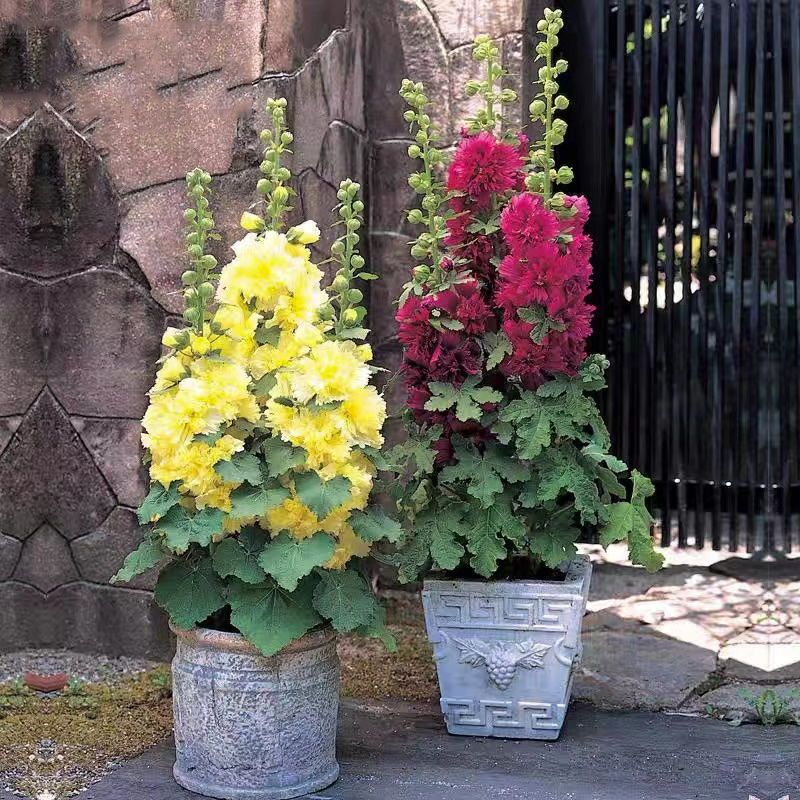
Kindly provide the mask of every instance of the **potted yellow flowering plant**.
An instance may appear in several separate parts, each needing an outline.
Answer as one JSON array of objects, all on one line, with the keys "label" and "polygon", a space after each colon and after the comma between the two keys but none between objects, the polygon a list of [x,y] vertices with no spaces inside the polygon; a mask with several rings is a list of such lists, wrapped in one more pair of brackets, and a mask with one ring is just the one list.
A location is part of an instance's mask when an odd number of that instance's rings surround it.
[{"label": "potted yellow flowering plant", "polygon": [[357,631],[390,639],[383,625],[382,610],[357,565],[375,540],[400,536],[400,527],[369,502],[385,411],[385,402],[369,381],[373,371],[360,290],[351,285],[355,279],[372,280],[357,249],[363,208],[358,185],[347,179],[339,186],[337,211],[344,231],[331,248],[339,270],[328,288],[307,247],[320,237],[314,222],[283,229],[292,193],[289,171],[281,162],[293,139],[285,124],[285,99],[268,102],[272,128],[261,133],[265,151],[257,188],[263,199],[261,213],[245,212],[241,225],[249,232],[233,246],[235,257],[215,275],[217,261],[205,249],[214,227],[208,200],[210,176],[197,169],[186,177],[192,207],[185,212],[190,268],[183,275],[186,328],[165,331],[166,348],[143,420],[143,441],[153,487],[137,511],[147,536],[114,578],[123,582],[163,561],[154,596],[168,614],[178,642],[173,663],[177,782],[193,792],[225,798],[290,798],[325,788],[338,777],[335,748],[339,677],[334,631]]}]

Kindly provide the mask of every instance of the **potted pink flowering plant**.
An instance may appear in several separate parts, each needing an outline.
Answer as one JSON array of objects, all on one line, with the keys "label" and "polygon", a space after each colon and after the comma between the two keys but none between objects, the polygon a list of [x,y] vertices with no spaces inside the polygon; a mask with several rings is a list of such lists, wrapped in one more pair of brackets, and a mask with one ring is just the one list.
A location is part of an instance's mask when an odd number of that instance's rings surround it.
[{"label": "potted pink flowering plant", "polygon": [[440,682],[442,710],[451,733],[550,739],[558,737],[569,699],[572,676],[581,654],[580,629],[592,570],[588,558],[578,556],[575,544],[585,527],[597,529],[603,545],[627,539],[632,561],[654,571],[662,560],[654,550],[646,498],[654,492],[650,481],[611,454],[609,436],[592,394],[603,389],[607,359],[586,353],[593,308],[589,305],[591,240],[583,230],[589,213],[585,198],[569,196],[557,189],[572,179],[571,169],[555,165],[554,148],[563,141],[567,124],[555,114],[569,105],[557,83],[568,64],[552,57],[562,25],[561,11],[547,11],[538,25],[541,90],[530,106],[531,117],[544,131],[532,149],[525,136],[506,127],[501,109],[517,99],[512,91],[497,88],[504,74],[495,45],[487,36],[476,39],[473,57],[485,66],[486,80],[468,82],[466,92],[483,100],[481,109],[466,125],[442,183],[437,177],[445,158],[437,146],[422,84],[405,81],[400,92],[410,108],[404,113],[415,139],[408,152],[423,165],[408,181],[421,196],[421,208],[410,210],[408,220],[425,228],[410,250],[417,264],[400,300],[397,317],[404,356],[402,372],[407,390],[409,439],[391,453],[388,466],[404,476],[391,490],[409,529],[404,545],[391,559],[404,582],[426,573],[422,600]]}]

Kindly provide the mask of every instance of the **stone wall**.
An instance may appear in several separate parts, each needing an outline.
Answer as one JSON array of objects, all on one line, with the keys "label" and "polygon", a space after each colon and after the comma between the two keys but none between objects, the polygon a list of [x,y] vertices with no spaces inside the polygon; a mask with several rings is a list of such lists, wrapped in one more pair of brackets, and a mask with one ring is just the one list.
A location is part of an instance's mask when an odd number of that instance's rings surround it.
[{"label": "stone wall", "polygon": [[152,574],[129,587],[111,587],[107,581],[140,537],[133,512],[147,485],[137,437],[163,329],[181,308],[183,175],[197,164],[214,174],[214,214],[223,234],[216,255],[225,259],[242,209],[253,200],[259,157],[257,132],[265,124],[264,103],[269,96],[287,96],[296,139],[292,166],[300,195],[295,215],[330,225],[337,183],[347,175],[364,184],[369,211],[368,256],[383,280],[371,286],[371,321],[378,360],[391,367],[398,361],[392,302],[410,269],[403,209],[414,200],[406,184],[408,135],[397,90],[405,75],[425,82],[435,102],[436,122],[449,146],[457,140],[460,120],[467,112],[460,89],[473,70],[469,44],[477,33],[487,32],[500,42],[511,86],[519,89],[524,37],[522,0],[117,0],[0,0],[0,332],[4,346],[0,351],[0,650],[42,646],[164,656],[171,646],[163,617],[151,600]]}]

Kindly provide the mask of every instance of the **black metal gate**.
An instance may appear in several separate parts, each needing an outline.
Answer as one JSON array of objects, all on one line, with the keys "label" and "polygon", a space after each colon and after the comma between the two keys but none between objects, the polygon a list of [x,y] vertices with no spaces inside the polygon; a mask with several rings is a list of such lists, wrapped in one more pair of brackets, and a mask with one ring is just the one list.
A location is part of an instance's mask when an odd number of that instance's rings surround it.
[{"label": "black metal gate", "polygon": [[597,348],[608,353],[613,363],[605,410],[618,453],[655,480],[663,544],[787,552],[800,544],[800,487],[798,407],[800,396],[800,32],[799,0],[655,0],[571,0],[562,3],[566,22],[562,45],[571,64],[564,87],[571,101],[572,123],[563,160],[577,167],[576,189],[590,197],[593,219]]}]

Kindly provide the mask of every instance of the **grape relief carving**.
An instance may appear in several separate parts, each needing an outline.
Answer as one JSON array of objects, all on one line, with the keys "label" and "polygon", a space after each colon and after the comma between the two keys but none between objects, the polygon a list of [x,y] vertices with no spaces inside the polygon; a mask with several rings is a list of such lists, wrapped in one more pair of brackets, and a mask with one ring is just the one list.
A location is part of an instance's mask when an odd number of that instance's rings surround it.
[{"label": "grape relief carving", "polygon": [[453,643],[459,651],[458,661],[477,668],[484,665],[489,678],[501,691],[507,689],[516,675],[518,668],[532,669],[543,666],[544,659],[552,646],[536,642],[530,639],[519,642],[489,642],[476,638],[464,639],[441,632],[445,640]]}]

